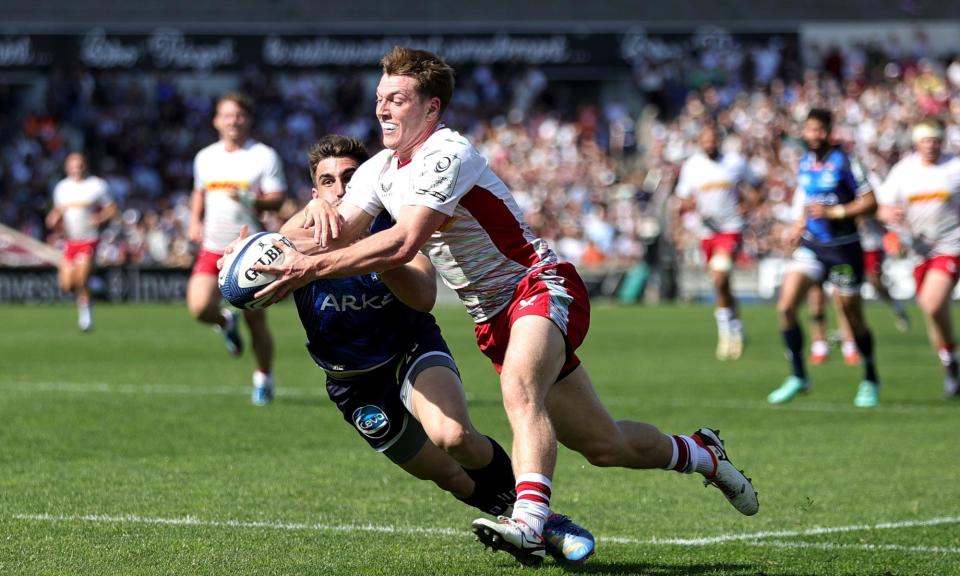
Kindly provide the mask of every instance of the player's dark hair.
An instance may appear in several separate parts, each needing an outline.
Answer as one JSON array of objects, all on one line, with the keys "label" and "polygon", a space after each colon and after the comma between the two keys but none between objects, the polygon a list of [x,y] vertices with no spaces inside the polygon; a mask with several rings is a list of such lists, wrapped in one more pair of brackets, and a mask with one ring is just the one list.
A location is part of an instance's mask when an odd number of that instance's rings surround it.
[{"label": "player's dark hair", "polygon": [[323,137],[313,144],[308,153],[308,158],[310,169],[310,176],[311,182],[315,182],[315,174],[317,166],[320,162],[328,158],[343,157],[354,159],[360,165],[370,157],[363,144],[358,139],[335,134],[330,134]]},{"label": "player's dark hair", "polygon": [[214,109],[215,113],[219,110],[220,105],[224,102],[228,101],[233,102],[250,117],[254,117],[254,107],[252,99],[246,95],[238,92],[230,92],[223,95],[217,99]]},{"label": "player's dark hair", "polygon": [[437,97],[440,101],[440,113],[444,112],[452,98],[454,86],[454,73],[452,68],[439,56],[428,51],[396,46],[381,59],[380,63],[385,74],[412,77],[417,81],[417,91],[428,98]]},{"label": "player's dark hair", "polygon": [[825,128],[829,132],[832,128],[833,117],[831,112],[829,110],[822,108],[812,108],[808,114],[806,120],[815,120],[820,122]]}]

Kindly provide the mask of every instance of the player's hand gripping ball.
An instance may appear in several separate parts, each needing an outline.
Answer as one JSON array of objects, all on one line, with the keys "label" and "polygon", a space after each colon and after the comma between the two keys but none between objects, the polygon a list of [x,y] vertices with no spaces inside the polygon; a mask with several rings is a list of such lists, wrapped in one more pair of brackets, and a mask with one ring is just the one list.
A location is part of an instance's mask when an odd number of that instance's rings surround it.
[{"label": "player's hand gripping ball", "polygon": [[243,239],[234,248],[233,252],[225,257],[218,278],[218,286],[223,296],[235,307],[246,309],[258,309],[263,307],[274,294],[270,294],[255,299],[255,293],[276,280],[276,275],[258,272],[251,269],[255,264],[267,265],[283,263],[284,253],[272,245],[274,240],[291,247],[292,243],[282,234],[274,232],[261,232]]}]

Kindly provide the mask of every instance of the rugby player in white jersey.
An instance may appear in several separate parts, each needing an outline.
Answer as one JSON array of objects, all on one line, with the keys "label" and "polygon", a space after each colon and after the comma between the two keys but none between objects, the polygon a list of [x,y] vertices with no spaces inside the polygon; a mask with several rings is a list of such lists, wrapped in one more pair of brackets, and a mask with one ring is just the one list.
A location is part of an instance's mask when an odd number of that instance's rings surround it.
[{"label": "rugby player in white jersey", "polygon": [[911,237],[913,250],[921,260],[914,272],[917,302],[925,317],[930,342],[935,349],[945,371],[944,394],[946,398],[960,398],[960,373],[955,348],[956,344],[950,312],[950,297],[960,275],[960,157],[942,154],[943,127],[938,121],[925,121],[917,124],[912,133],[916,151],[899,161],[890,172],[879,190],[880,218]]},{"label": "rugby player in white jersey", "polygon": [[[478,344],[500,373],[504,407],[513,431],[513,456],[518,495],[510,518],[474,520],[473,530],[484,544],[508,552],[525,564],[538,564],[544,557],[543,525],[550,512],[551,481],[557,456],[556,440],[584,455],[593,465],[638,468],[663,468],[703,474],[707,483],[717,486],[740,512],[751,516],[759,507],[751,482],[731,464],[715,431],[704,427],[689,436],[664,435],[652,425],[631,421],[614,421],[597,396],[575,352],[585,336],[589,322],[589,302],[584,285],[571,264],[561,262],[543,240],[531,234],[510,191],[488,166],[486,160],[465,138],[441,124],[442,114],[453,94],[453,71],[440,57],[426,51],[397,47],[381,60],[384,72],[377,89],[376,114],[382,129],[385,149],[358,168],[337,211],[312,200],[304,226],[319,220],[317,253],[311,257],[287,247],[282,266],[256,266],[259,271],[279,274],[278,279],[258,294],[274,293],[274,302],[317,278],[350,276],[395,268],[413,259],[420,249],[428,256],[447,285],[455,289],[474,321]],[[394,217],[396,225],[342,248],[361,236],[384,209]]]},{"label": "rugby player in white jersey", "polygon": [[[223,333],[228,352],[237,357],[243,352],[237,313],[221,306],[221,296],[217,283],[217,261],[229,243],[237,236],[245,224],[251,232],[260,231],[259,214],[264,211],[277,210],[282,204],[286,187],[281,161],[274,150],[250,137],[253,115],[252,103],[246,96],[233,93],[221,97],[216,104],[213,125],[219,135],[219,141],[198,152],[194,162],[194,188],[191,200],[190,239],[202,244],[187,287],[187,304],[191,315],[201,322],[213,325]],[[264,310],[244,310],[243,315],[250,329],[256,368],[253,374],[252,402],[256,405],[269,404],[273,395],[273,342]]]},{"label": "rugby player in white jersey", "polygon": [[703,254],[713,282],[716,296],[715,315],[718,331],[717,359],[738,359],[742,354],[744,339],[742,323],[738,315],[736,300],[731,290],[730,275],[742,242],[742,233],[745,222],[742,212],[741,188],[749,185],[749,171],[746,161],[738,154],[721,152],[720,136],[715,126],[709,124],[701,131],[698,141],[700,150],[685,161],[681,169],[675,192],[681,200],[680,210],[694,210],[699,217],[699,233]]},{"label": "rugby player in white jersey", "polygon": [[66,241],[63,256],[58,266],[58,280],[62,291],[74,293],[78,311],[78,325],[81,331],[88,332],[93,328],[92,302],[87,284],[94,265],[100,228],[116,214],[116,204],[112,201],[106,181],[96,176],[87,174],[87,163],[84,154],[75,152],[68,155],[64,164],[66,177],[55,186],[53,194],[53,207],[46,219],[47,228],[54,229],[62,223]]}]

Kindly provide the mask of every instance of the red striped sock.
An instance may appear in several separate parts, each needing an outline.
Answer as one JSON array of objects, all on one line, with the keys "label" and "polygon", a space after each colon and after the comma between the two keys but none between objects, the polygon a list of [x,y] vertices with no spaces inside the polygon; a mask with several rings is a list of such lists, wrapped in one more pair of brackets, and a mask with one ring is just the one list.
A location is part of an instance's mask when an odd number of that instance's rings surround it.
[{"label": "red striped sock", "polygon": [[550,512],[551,483],[549,478],[543,475],[535,473],[528,473],[517,476],[516,489],[517,499],[514,505],[512,518],[523,521],[538,534],[542,533],[544,524]]}]

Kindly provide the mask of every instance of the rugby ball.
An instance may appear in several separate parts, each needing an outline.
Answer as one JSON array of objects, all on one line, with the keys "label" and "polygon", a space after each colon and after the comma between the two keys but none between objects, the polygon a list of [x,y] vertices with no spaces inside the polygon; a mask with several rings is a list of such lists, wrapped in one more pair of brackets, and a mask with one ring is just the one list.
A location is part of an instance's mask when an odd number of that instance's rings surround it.
[{"label": "rugby ball", "polygon": [[275,275],[257,272],[251,269],[256,264],[264,265],[281,264],[285,258],[283,252],[272,244],[274,240],[292,247],[292,243],[282,234],[274,232],[260,232],[246,238],[236,246],[231,254],[227,255],[218,276],[218,285],[222,295],[235,307],[245,309],[260,309],[271,298],[272,294],[256,299],[254,294],[277,279]]}]

